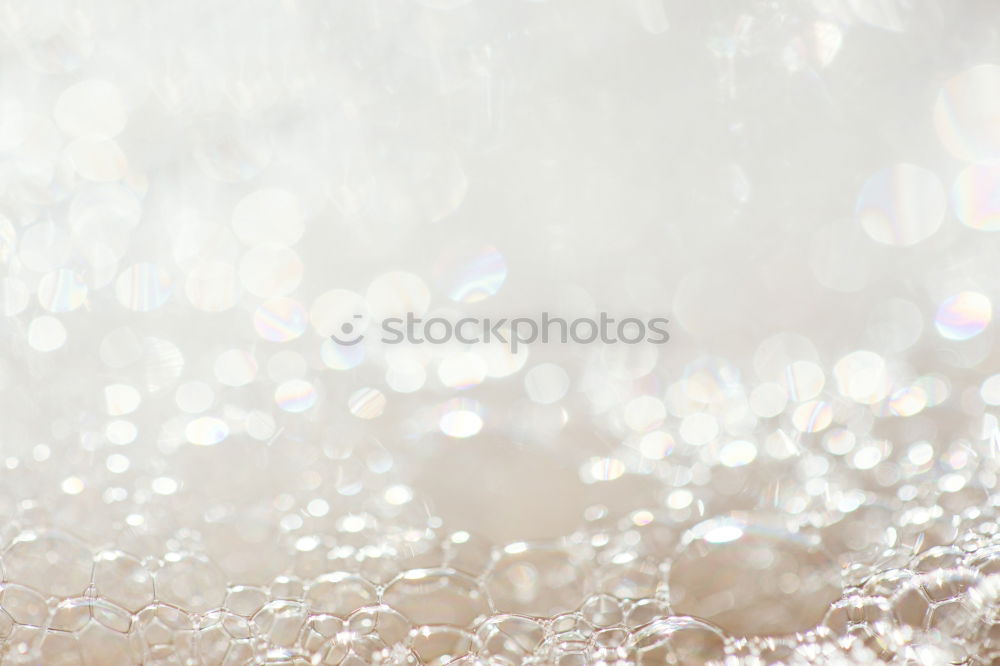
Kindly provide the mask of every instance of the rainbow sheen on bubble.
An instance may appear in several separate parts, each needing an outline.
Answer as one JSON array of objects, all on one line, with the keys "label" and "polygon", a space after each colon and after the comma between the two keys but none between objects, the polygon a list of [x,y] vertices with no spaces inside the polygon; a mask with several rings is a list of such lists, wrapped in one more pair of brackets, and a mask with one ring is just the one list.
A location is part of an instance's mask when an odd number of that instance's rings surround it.
[{"label": "rainbow sheen on bubble", "polygon": [[61,269],[43,276],[39,284],[38,291],[38,299],[43,308],[54,313],[60,313],[73,311],[82,305],[87,297],[88,289],[82,278],[78,273],[65,269]]},{"label": "rainbow sheen on bubble", "polygon": [[190,443],[202,446],[211,446],[220,443],[228,437],[229,433],[229,428],[225,421],[216,417],[205,416],[194,419],[188,423],[185,429],[185,436]]},{"label": "rainbow sheen on bubble", "polygon": [[507,278],[507,265],[503,254],[493,245],[467,249],[460,247],[444,255],[436,268],[437,282],[453,301],[464,303],[473,303],[482,301],[498,293]]},{"label": "rainbow sheen on bubble", "polygon": [[336,370],[346,370],[357,367],[364,361],[366,354],[366,348],[364,344],[344,345],[338,344],[329,338],[325,338],[320,347],[320,355],[323,362],[327,367]]},{"label": "rainbow sheen on bubble", "polygon": [[294,379],[280,383],[275,390],[274,399],[279,408],[287,412],[300,413],[312,408],[316,403],[318,398],[315,386],[309,381]]},{"label": "rainbow sheen on bubble", "polygon": [[296,300],[282,297],[268,300],[262,303],[256,310],[254,314],[254,326],[259,336],[266,340],[276,342],[286,342],[297,338],[302,335],[308,325],[308,319],[306,310],[303,304]]},{"label": "rainbow sheen on bubble", "polygon": [[137,312],[146,312],[154,310],[164,305],[171,296],[172,282],[167,271],[157,264],[149,263],[138,263],[123,271],[119,276],[115,285],[115,290],[118,300],[124,307]]},{"label": "rainbow sheen on bubble", "polygon": [[989,63],[974,66],[956,75],[947,81],[939,93],[933,112],[934,124],[941,142],[954,157],[969,162],[1000,158],[1000,100],[1000,65]]},{"label": "rainbow sheen on bubble", "polygon": [[968,340],[982,333],[991,322],[992,314],[991,300],[981,293],[970,291],[963,291],[942,301],[937,310],[935,317],[935,325],[940,335],[946,339],[958,341]]},{"label": "rainbow sheen on bubble", "polygon": [[963,224],[974,229],[989,231],[1000,231],[1000,163],[981,163],[971,165],[962,170],[955,179],[952,191],[952,205],[956,215]]},{"label": "rainbow sheen on bubble", "polygon": [[875,241],[891,246],[904,247],[916,244],[932,236],[941,225],[946,207],[946,198],[940,179],[933,173],[923,168],[909,164],[899,164],[877,172],[866,181],[858,197],[855,214],[866,233]]},{"label": "rainbow sheen on bubble", "polygon": [[348,400],[348,408],[351,414],[361,419],[368,420],[374,419],[382,415],[387,405],[387,401],[386,397],[380,390],[370,387],[366,387],[358,390],[351,394]]},{"label": "rainbow sheen on bubble", "polygon": [[469,399],[456,399],[447,403],[440,408],[440,414],[438,425],[442,433],[453,438],[462,439],[474,436],[482,430],[484,423],[482,415],[483,409],[478,401]]}]

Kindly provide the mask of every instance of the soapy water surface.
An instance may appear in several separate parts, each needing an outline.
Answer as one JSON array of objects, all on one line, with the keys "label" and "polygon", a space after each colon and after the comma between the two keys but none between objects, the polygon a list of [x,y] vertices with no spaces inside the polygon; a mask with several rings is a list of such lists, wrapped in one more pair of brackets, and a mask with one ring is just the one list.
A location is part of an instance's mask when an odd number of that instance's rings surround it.
[{"label": "soapy water surface", "polygon": [[[1000,507],[998,484],[1000,360],[992,309],[1000,296],[1000,68],[992,3],[772,2],[376,0],[353,2],[134,3],[112,0],[0,3],[0,554],[0,664],[282,664],[287,665],[1000,664]],[[388,317],[507,319],[544,311],[560,317],[669,318],[668,344],[381,344],[374,335],[340,344],[330,334],[360,336]]]}]

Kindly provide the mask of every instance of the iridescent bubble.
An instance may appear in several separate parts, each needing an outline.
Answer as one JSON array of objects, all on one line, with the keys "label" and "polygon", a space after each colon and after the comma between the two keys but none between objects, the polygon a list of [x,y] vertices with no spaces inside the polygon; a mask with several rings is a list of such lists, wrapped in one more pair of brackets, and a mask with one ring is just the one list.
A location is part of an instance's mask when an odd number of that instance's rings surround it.
[{"label": "iridescent bubble", "polygon": [[921,412],[927,405],[927,395],[921,387],[917,386],[908,386],[899,389],[891,395],[888,402],[888,406],[892,413],[898,416],[906,417],[915,415]]},{"label": "iridescent bubble", "polygon": [[856,217],[870,237],[880,243],[901,247],[913,245],[933,235],[941,225],[946,208],[945,192],[940,180],[934,173],[910,164],[899,164],[878,172],[867,180],[859,195],[856,207]]},{"label": "iridescent bubble", "polygon": [[996,406],[1000,405],[1000,374],[995,374],[983,381],[980,390],[980,395],[985,403],[992,406]]},{"label": "iridescent bubble", "polygon": [[348,407],[350,412],[359,418],[366,419],[373,419],[379,417],[384,412],[387,402],[385,395],[380,390],[373,388],[367,387],[358,390],[351,394],[348,401]]},{"label": "iridescent bubble", "polygon": [[787,367],[783,378],[788,397],[792,400],[800,402],[811,400],[819,395],[825,383],[825,374],[818,364],[807,361],[795,361]]},{"label": "iridescent bubble", "polygon": [[779,384],[771,382],[766,382],[754,388],[750,396],[750,409],[758,416],[764,418],[770,418],[782,413],[787,403],[788,397],[784,388]]},{"label": "iridescent bubble", "polygon": [[307,381],[299,379],[293,379],[281,383],[275,390],[275,401],[278,406],[285,411],[295,413],[303,412],[313,407],[317,400],[317,393],[313,384]]},{"label": "iridescent bubble", "polygon": [[141,395],[135,387],[125,384],[110,384],[104,388],[105,409],[108,414],[112,416],[119,416],[131,413],[137,409],[141,402]]},{"label": "iridescent bubble", "polygon": [[882,400],[888,393],[890,386],[885,360],[879,355],[873,352],[865,350],[860,350],[844,356],[834,365],[834,377],[836,381],[838,390],[842,395],[862,404],[874,404]]},{"label": "iridescent bubble", "polygon": [[194,419],[188,423],[185,429],[185,434],[186,438],[190,443],[203,446],[211,446],[222,442],[229,434],[229,428],[225,421],[219,418],[206,416]]},{"label": "iridescent bubble", "polygon": [[119,445],[126,445],[132,443],[138,435],[138,429],[133,422],[119,419],[108,423],[105,428],[105,435],[109,442]]},{"label": "iridescent bubble", "polygon": [[910,383],[912,387],[919,388],[924,392],[927,402],[927,407],[933,407],[941,404],[950,396],[950,388],[948,383],[940,377],[936,376],[925,376],[917,379]]},{"label": "iridescent bubble", "polygon": [[579,474],[581,481],[588,484],[604,481],[613,481],[623,476],[626,471],[625,464],[617,458],[613,457],[604,457],[599,456],[589,458],[582,463],[580,467]]},{"label": "iridescent bubble", "polygon": [[139,312],[146,312],[154,310],[165,304],[171,295],[171,281],[168,273],[158,265],[151,263],[137,263],[121,273],[116,281],[115,290],[118,301],[125,307],[131,310]]},{"label": "iridescent bubble", "polygon": [[61,321],[54,317],[45,315],[34,318],[28,326],[27,337],[29,345],[34,349],[41,352],[50,352],[60,348],[65,344],[67,337],[67,332]]},{"label": "iridescent bubble", "polygon": [[120,133],[125,126],[128,118],[125,103],[119,90],[114,84],[104,80],[88,79],[74,84],[63,91],[58,98],[53,109],[53,118],[62,131],[72,136],[80,136],[91,135],[103,138],[110,138]]},{"label": "iridescent bubble", "polygon": [[462,439],[470,437],[479,433],[483,427],[482,408],[478,401],[467,399],[461,399],[455,401],[451,401],[442,406],[438,424],[441,432],[450,437]]},{"label": "iridescent bubble", "polygon": [[302,261],[294,251],[284,246],[272,244],[256,245],[243,254],[239,264],[238,273],[241,282],[248,292],[264,298],[283,296],[294,290],[300,283],[304,269]]},{"label": "iridescent bubble", "polygon": [[979,334],[989,325],[992,315],[992,308],[990,300],[984,295],[977,292],[965,291],[947,298],[940,304],[935,317],[935,325],[940,335],[946,339],[960,341],[971,339]]},{"label": "iridescent bubble", "polygon": [[213,366],[213,371],[217,380],[224,385],[234,387],[243,386],[252,382],[256,375],[258,367],[254,355],[249,351],[237,349],[230,349],[221,353],[216,359]]},{"label": "iridescent bubble", "polygon": [[755,460],[757,456],[757,449],[754,443],[746,440],[734,440],[724,445],[719,452],[719,462],[728,467],[737,467],[749,464]]},{"label": "iridescent bubble", "polygon": [[168,340],[152,337],[143,338],[141,352],[147,391],[155,392],[172,385],[183,372],[185,361],[184,356],[176,344]]},{"label": "iridescent bubble", "polygon": [[38,299],[42,307],[48,311],[60,313],[73,311],[83,304],[86,298],[88,290],[79,274],[67,269],[60,269],[44,275],[38,285]]},{"label": "iridescent bubble", "polygon": [[827,402],[820,400],[816,400],[801,404],[793,411],[792,422],[797,430],[808,433],[820,432],[830,425],[833,415],[832,406]]},{"label": "iridescent bubble", "polygon": [[952,78],[944,85],[938,96],[934,110],[934,124],[940,139],[946,148],[958,159],[969,162],[1000,158],[1000,100],[1000,66],[993,64],[981,64],[966,70]]},{"label": "iridescent bubble", "polygon": [[470,352],[461,352],[445,356],[438,365],[438,377],[443,385],[450,388],[467,389],[482,383],[487,375],[487,365],[480,355]]},{"label": "iridescent bubble", "polygon": [[435,271],[438,284],[453,301],[468,303],[478,302],[496,294],[504,284],[507,276],[507,265],[503,256],[494,246],[484,246],[473,249],[463,247],[455,248],[440,259]]},{"label": "iridescent bubble", "polygon": [[642,395],[631,399],[624,407],[624,422],[631,429],[638,432],[645,432],[659,427],[664,421],[667,415],[667,411],[663,402],[658,397],[647,395]]},{"label": "iridescent bubble", "polygon": [[[489,376],[493,378],[500,378],[512,375],[520,371],[527,362],[529,355],[529,348],[523,345],[518,347],[516,352],[512,352],[510,345],[495,340],[477,347],[486,362]],[[504,330],[502,335],[509,340],[510,330]]]},{"label": "iridescent bubble", "polygon": [[276,188],[263,188],[250,193],[241,199],[233,209],[232,224],[234,232],[241,241],[252,246],[265,244],[292,245],[298,241],[304,232],[303,216],[297,198],[287,190]]},{"label": "iridescent bubble", "polygon": [[331,369],[340,370],[347,370],[358,366],[364,361],[366,347],[360,344],[350,345],[343,345],[335,343],[331,338],[324,338],[320,348],[321,357],[325,365]]},{"label": "iridescent bubble", "polygon": [[952,192],[952,204],[956,215],[963,224],[972,228],[987,231],[1000,231],[1000,163],[982,163],[970,165],[958,174],[954,182]]},{"label": "iridescent bubble", "polygon": [[703,445],[713,440],[719,434],[719,427],[717,419],[710,414],[702,412],[697,412],[684,418],[680,426],[680,436],[688,443],[694,445]]},{"label": "iridescent bubble", "polygon": [[296,339],[303,334],[308,325],[307,315],[304,305],[296,300],[282,297],[268,300],[261,304],[256,310],[254,316],[254,325],[258,335],[266,340],[277,342],[284,342]]},{"label": "iridescent bubble", "polygon": [[426,365],[427,359],[416,347],[391,348],[386,354],[385,360],[389,367],[386,372],[386,382],[395,392],[410,393],[418,390],[425,384],[427,377]]},{"label": "iridescent bubble", "polygon": [[643,457],[652,460],[659,460],[664,458],[672,452],[676,445],[674,438],[668,433],[661,431],[653,431],[642,436],[639,442],[639,451]]}]

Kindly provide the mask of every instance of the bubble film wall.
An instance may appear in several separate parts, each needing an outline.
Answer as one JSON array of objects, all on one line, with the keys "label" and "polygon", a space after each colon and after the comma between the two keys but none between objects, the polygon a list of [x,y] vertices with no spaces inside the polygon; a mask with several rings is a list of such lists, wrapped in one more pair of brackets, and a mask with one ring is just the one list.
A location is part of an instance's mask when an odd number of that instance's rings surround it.
[{"label": "bubble film wall", "polygon": [[[993,312],[1000,288],[1000,5],[984,1],[718,0],[172,0],[0,0],[0,663],[15,665],[613,665],[1000,664],[1000,352]],[[506,320],[496,330],[509,337],[513,318],[598,319],[668,319],[668,342],[443,340],[394,344],[378,337],[380,323],[395,318]]]}]

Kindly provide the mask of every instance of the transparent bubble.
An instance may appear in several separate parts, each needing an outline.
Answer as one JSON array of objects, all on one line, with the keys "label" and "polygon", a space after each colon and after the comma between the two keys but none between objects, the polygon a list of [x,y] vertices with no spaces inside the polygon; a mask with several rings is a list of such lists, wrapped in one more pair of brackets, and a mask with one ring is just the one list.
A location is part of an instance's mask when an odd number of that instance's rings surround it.
[{"label": "transparent bubble", "polygon": [[1000,230],[1000,164],[992,163],[972,164],[961,171],[955,179],[951,194],[953,208],[958,219],[965,225],[972,228],[987,231]]},{"label": "transparent bubble", "polygon": [[217,566],[205,557],[194,555],[169,555],[162,567],[155,574],[155,585],[158,597],[164,602],[173,604],[182,609],[193,612],[203,612],[220,606],[226,597],[225,576]]},{"label": "transparent bubble", "polygon": [[479,354],[469,352],[446,355],[438,365],[438,377],[443,385],[450,388],[467,389],[482,383],[487,375],[487,367],[485,362]]},{"label": "transparent bubble", "polygon": [[253,247],[243,254],[239,264],[238,271],[240,282],[247,291],[257,296],[268,298],[284,296],[293,291],[300,283],[304,268],[302,261],[294,251],[284,246],[273,244],[261,244]]},{"label": "transparent bubble", "polygon": [[115,285],[115,292],[119,302],[128,309],[139,312],[146,312],[154,310],[164,305],[171,296],[171,280],[168,273],[158,265],[150,263],[140,263],[132,266],[121,273],[118,278]]},{"label": "transparent bubble", "polygon": [[962,341],[970,339],[981,333],[990,323],[992,316],[992,306],[989,298],[977,292],[963,291],[942,301],[935,316],[935,325],[940,335],[946,339]]},{"label": "transparent bubble", "polygon": [[207,383],[198,381],[184,383],[176,389],[175,396],[175,401],[178,407],[184,412],[192,414],[196,414],[208,410],[214,402],[214,394],[212,388]]},{"label": "transparent bubble", "polygon": [[485,586],[497,610],[502,612],[549,616],[577,608],[587,594],[588,583],[584,564],[581,560],[584,555],[564,547],[540,544],[515,543],[507,546],[486,577]]},{"label": "transparent bubble", "polygon": [[859,350],[844,356],[834,365],[834,375],[839,393],[844,396],[862,404],[875,404],[884,398],[889,390],[889,379],[885,361],[881,356],[873,352],[865,350]]},{"label": "transparent bubble", "polygon": [[56,532],[38,534],[27,532],[21,534],[2,554],[6,576],[47,595],[66,596],[83,593],[90,581],[93,564],[93,555],[82,542],[68,535]]},{"label": "transparent bubble", "polygon": [[562,367],[553,363],[542,363],[535,366],[525,374],[525,388],[530,400],[540,404],[553,404],[564,398],[570,387],[570,377]]},{"label": "transparent bubble", "polygon": [[462,439],[474,436],[480,432],[484,424],[481,405],[476,400],[461,399],[456,401],[451,401],[440,408],[440,417],[438,423],[441,432],[450,437]]},{"label": "transparent bubble", "polygon": [[635,397],[626,404],[624,410],[624,416],[625,424],[634,431],[645,432],[659,427],[665,420],[667,413],[664,403],[654,396],[643,395]]},{"label": "transparent bubble", "polygon": [[817,540],[776,523],[737,517],[719,517],[700,523],[684,534],[681,548],[670,567],[668,583],[671,604],[675,612],[706,618],[739,635],[769,635],[809,629],[816,624],[839,592],[837,567],[830,557],[823,552]]},{"label": "transparent bubble", "polygon": [[303,412],[313,407],[318,399],[316,390],[313,384],[307,381],[298,379],[292,379],[282,383],[275,389],[275,402],[284,411],[295,413]]},{"label": "transparent bubble", "polygon": [[993,64],[981,64],[970,68],[949,79],[940,92],[934,107],[934,124],[941,141],[952,155],[963,161],[974,161],[1000,158],[1000,129],[995,121],[1000,109],[1000,66]]},{"label": "transparent bubble", "polygon": [[70,312],[80,307],[86,299],[88,290],[79,275],[66,269],[61,269],[44,275],[39,283],[38,292],[39,302],[44,309],[56,313]]},{"label": "transparent bubble", "polygon": [[489,613],[489,601],[476,580],[462,573],[445,569],[420,569],[405,572],[386,586],[382,596],[383,602],[404,615],[414,624],[444,624],[458,626],[472,626]]},{"label": "transparent bubble", "polygon": [[351,413],[361,419],[374,419],[382,415],[385,409],[387,402],[385,395],[377,389],[368,387],[360,389],[351,394],[348,401],[348,408]]},{"label": "transparent bubble", "polygon": [[40,352],[50,352],[59,349],[66,343],[67,337],[66,329],[60,320],[51,316],[40,316],[33,319],[28,326],[27,337],[29,345],[34,349]]},{"label": "transparent bubble", "polygon": [[495,247],[486,245],[478,248],[466,247],[458,247],[451,249],[440,258],[435,268],[435,272],[438,284],[452,301],[467,303],[475,303],[495,295],[503,285],[507,277],[507,266],[504,257]]},{"label": "transparent bubble", "polygon": [[933,235],[942,223],[946,207],[946,198],[940,179],[931,172],[911,164],[900,164],[878,172],[868,179],[859,194],[856,210],[856,216],[867,234],[875,241],[888,245],[903,247],[913,245]]},{"label": "transparent bubble", "polygon": [[983,381],[980,390],[980,394],[984,402],[989,405],[994,406],[1000,405],[1000,374],[995,374]]},{"label": "transparent bubble", "polygon": [[799,432],[809,433],[820,432],[831,424],[833,416],[832,405],[828,402],[820,400],[804,403],[796,408],[792,416],[792,423]]},{"label": "transparent bubble", "polygon": [[226,439],[229,435],[229,427],[225,421],[216,417],[205,416],[191,420],[185,428],[185,434],[186,438],[190,443],[203,446],[211,446],[219,443]]},{"label": "transparent bubble", "polygon": [[307,312],[302,303],[294,299],[281,297],[268,300],[260,304],[254,314],[254,326],[259,336],[266,340],[274,342],[286,342],[300,337],[305,331],[308,325]]},{"label": "transparent bubble", "polygon": [[253,354],[248,351],[237,349],[230,349],[221,353],[216,359],[213,366],[214,375],[218,381],[224,385],[234,387],[246,385],[252,381],[257,373],[257,363]]}]

